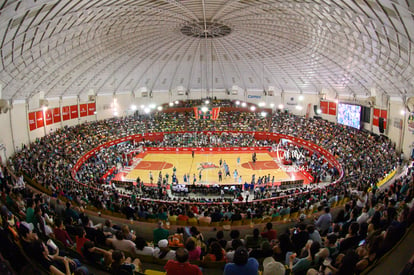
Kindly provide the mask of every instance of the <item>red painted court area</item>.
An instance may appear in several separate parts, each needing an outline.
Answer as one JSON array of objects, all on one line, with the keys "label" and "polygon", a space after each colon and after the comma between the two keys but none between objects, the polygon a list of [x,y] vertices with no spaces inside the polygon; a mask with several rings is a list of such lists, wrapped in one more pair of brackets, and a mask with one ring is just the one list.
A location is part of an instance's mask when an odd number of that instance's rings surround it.
[{"label": "red painted court area", "polygon": [[244,168],[254,170],[260,170],[275,169],[279,169],[279,167],[275,161],[256,161],[255,163],[251,162],[243,163],[242,166]]},{"label": "red painted court area", "polygon": [[168,169],[173,167],[173,164],[162,161],[141,161],[138,165],[134,167],[134,169],[143,170],[159,170]]}]

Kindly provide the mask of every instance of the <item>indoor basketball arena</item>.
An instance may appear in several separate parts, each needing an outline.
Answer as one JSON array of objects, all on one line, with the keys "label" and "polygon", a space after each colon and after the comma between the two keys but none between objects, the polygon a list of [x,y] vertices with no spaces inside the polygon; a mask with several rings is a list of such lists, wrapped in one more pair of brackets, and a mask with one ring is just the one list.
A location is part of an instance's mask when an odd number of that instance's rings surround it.
[{"label": "indoor basketball arena", "polygon": [[283,1],[261,0],[135,0],[2,0],[0,4],[0,181],[1,185],[0,274],[57,274],[236,275],[413,274],[414,212],[414,3],[409,0],[289,0]]}]

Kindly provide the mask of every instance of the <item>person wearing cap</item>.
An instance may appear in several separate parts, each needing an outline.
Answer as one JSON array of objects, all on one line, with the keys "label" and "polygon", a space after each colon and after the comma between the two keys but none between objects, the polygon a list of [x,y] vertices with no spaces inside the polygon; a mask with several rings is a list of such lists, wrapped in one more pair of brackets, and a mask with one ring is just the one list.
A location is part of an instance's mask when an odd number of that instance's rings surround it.
[{"label": "person wearing cap", "polygon": [[158,248],[155,248],[153,254],[153,256],[157,258],[162,259],[170,260],[175,259],[176,255],[176,253],[175,251],[170,249],[168,245],[169,245],[168,241],[167,239],[163,239],[158,242]]},{"label": "person wearing cap", "polygon": [[233,263],[227,263],[224,268],[224,275],[241,275],[239,274],[248,275],[257,275],[258,273],[259,264],[257,260],[254,258],[249,257],[248,251],[245,247],[241,246],[236,249],[233,260]]},{"label": "person wearing cap", "polygon": [[169,235],[169,231],[163,228],[163,223],[161,220],[159,223],[158,221],[158,226],[157,228],[153,230],[153,240],[154,244],[157,244],[160,240],[164,239],[168,239]]},{"label": "person wearing cap", "polygon": [[19,227],[18,228],[18,234],[20,238],[20,243],[22,247],[25,252],[29,257],[33,256],[32,247],[31,248],[31,243],[38,239],[38,238],[37,234],[33,232],[34,227],[33,224],[25,222],[21,222]]},{"label": "person wearing cap", "polygon": [[165,270],[167,275],[179,275],[183,274],[188,275],[202,275],[202,273],[199,267],[188,262],[189,256],[187,249],[183,248],[178,248],[175,254],[177,254],[175,256],[176,260],[169,260],[165,266],[164,267]]},{"label": "person wearing cap", "polygon": [[263,264],[263,271],[262,275],[285,275],[286,271],[286,270],[285,266],[281,263],[277,261],[275,261],[273,257],[268,257],[264,259]]}]

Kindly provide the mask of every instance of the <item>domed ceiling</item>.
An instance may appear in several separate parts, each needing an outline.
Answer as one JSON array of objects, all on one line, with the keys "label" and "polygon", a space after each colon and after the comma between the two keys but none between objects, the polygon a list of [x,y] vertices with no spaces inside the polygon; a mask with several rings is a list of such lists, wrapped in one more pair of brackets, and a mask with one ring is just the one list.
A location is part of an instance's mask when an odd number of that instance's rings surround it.
[{"label": "domed ceiling", "polygon": [[414,39],[414,2],[410,0],[217,0],[23,0],[2,0],[0,4],[0,36],[1,42],[0,61],[0,83],[2,87],[2,98],[14,100],[25,99],[41,91],[46,98],[76,96],[92,92],[98,94],[136,92],[144,87],[154,93],[172,91],[180,87],[190,92],[198,90],[230,90],[234,85],[244,90],[265,90],[273,86],[275,91],[295,91],[307,93],[316,93],[327,90],[340,94],[351,94],[355,96],[371,96],[372,90],[389,96],[408,97],[414,95],[413,43]]}]

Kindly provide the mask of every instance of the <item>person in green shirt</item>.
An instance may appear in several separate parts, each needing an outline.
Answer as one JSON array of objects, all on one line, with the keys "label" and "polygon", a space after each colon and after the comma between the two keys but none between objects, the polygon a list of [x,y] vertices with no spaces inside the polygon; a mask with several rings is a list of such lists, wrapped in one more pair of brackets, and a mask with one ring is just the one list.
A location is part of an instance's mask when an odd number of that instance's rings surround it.
[{"label": "person in green shirt", "polygon": [[34,211],[35,203],[33,199],[29,199],[27,203],[26,216],[26,222],[29,223],[34,223]]},{"label": "person in green shirt", "polygon": [[153,232],[153,239],[154,244],[158,244],[159,241],[163,239],[168,239],[169,235],[169,231],[163,228],[163,222],[158,222],[158,228],[154,229]]}]

